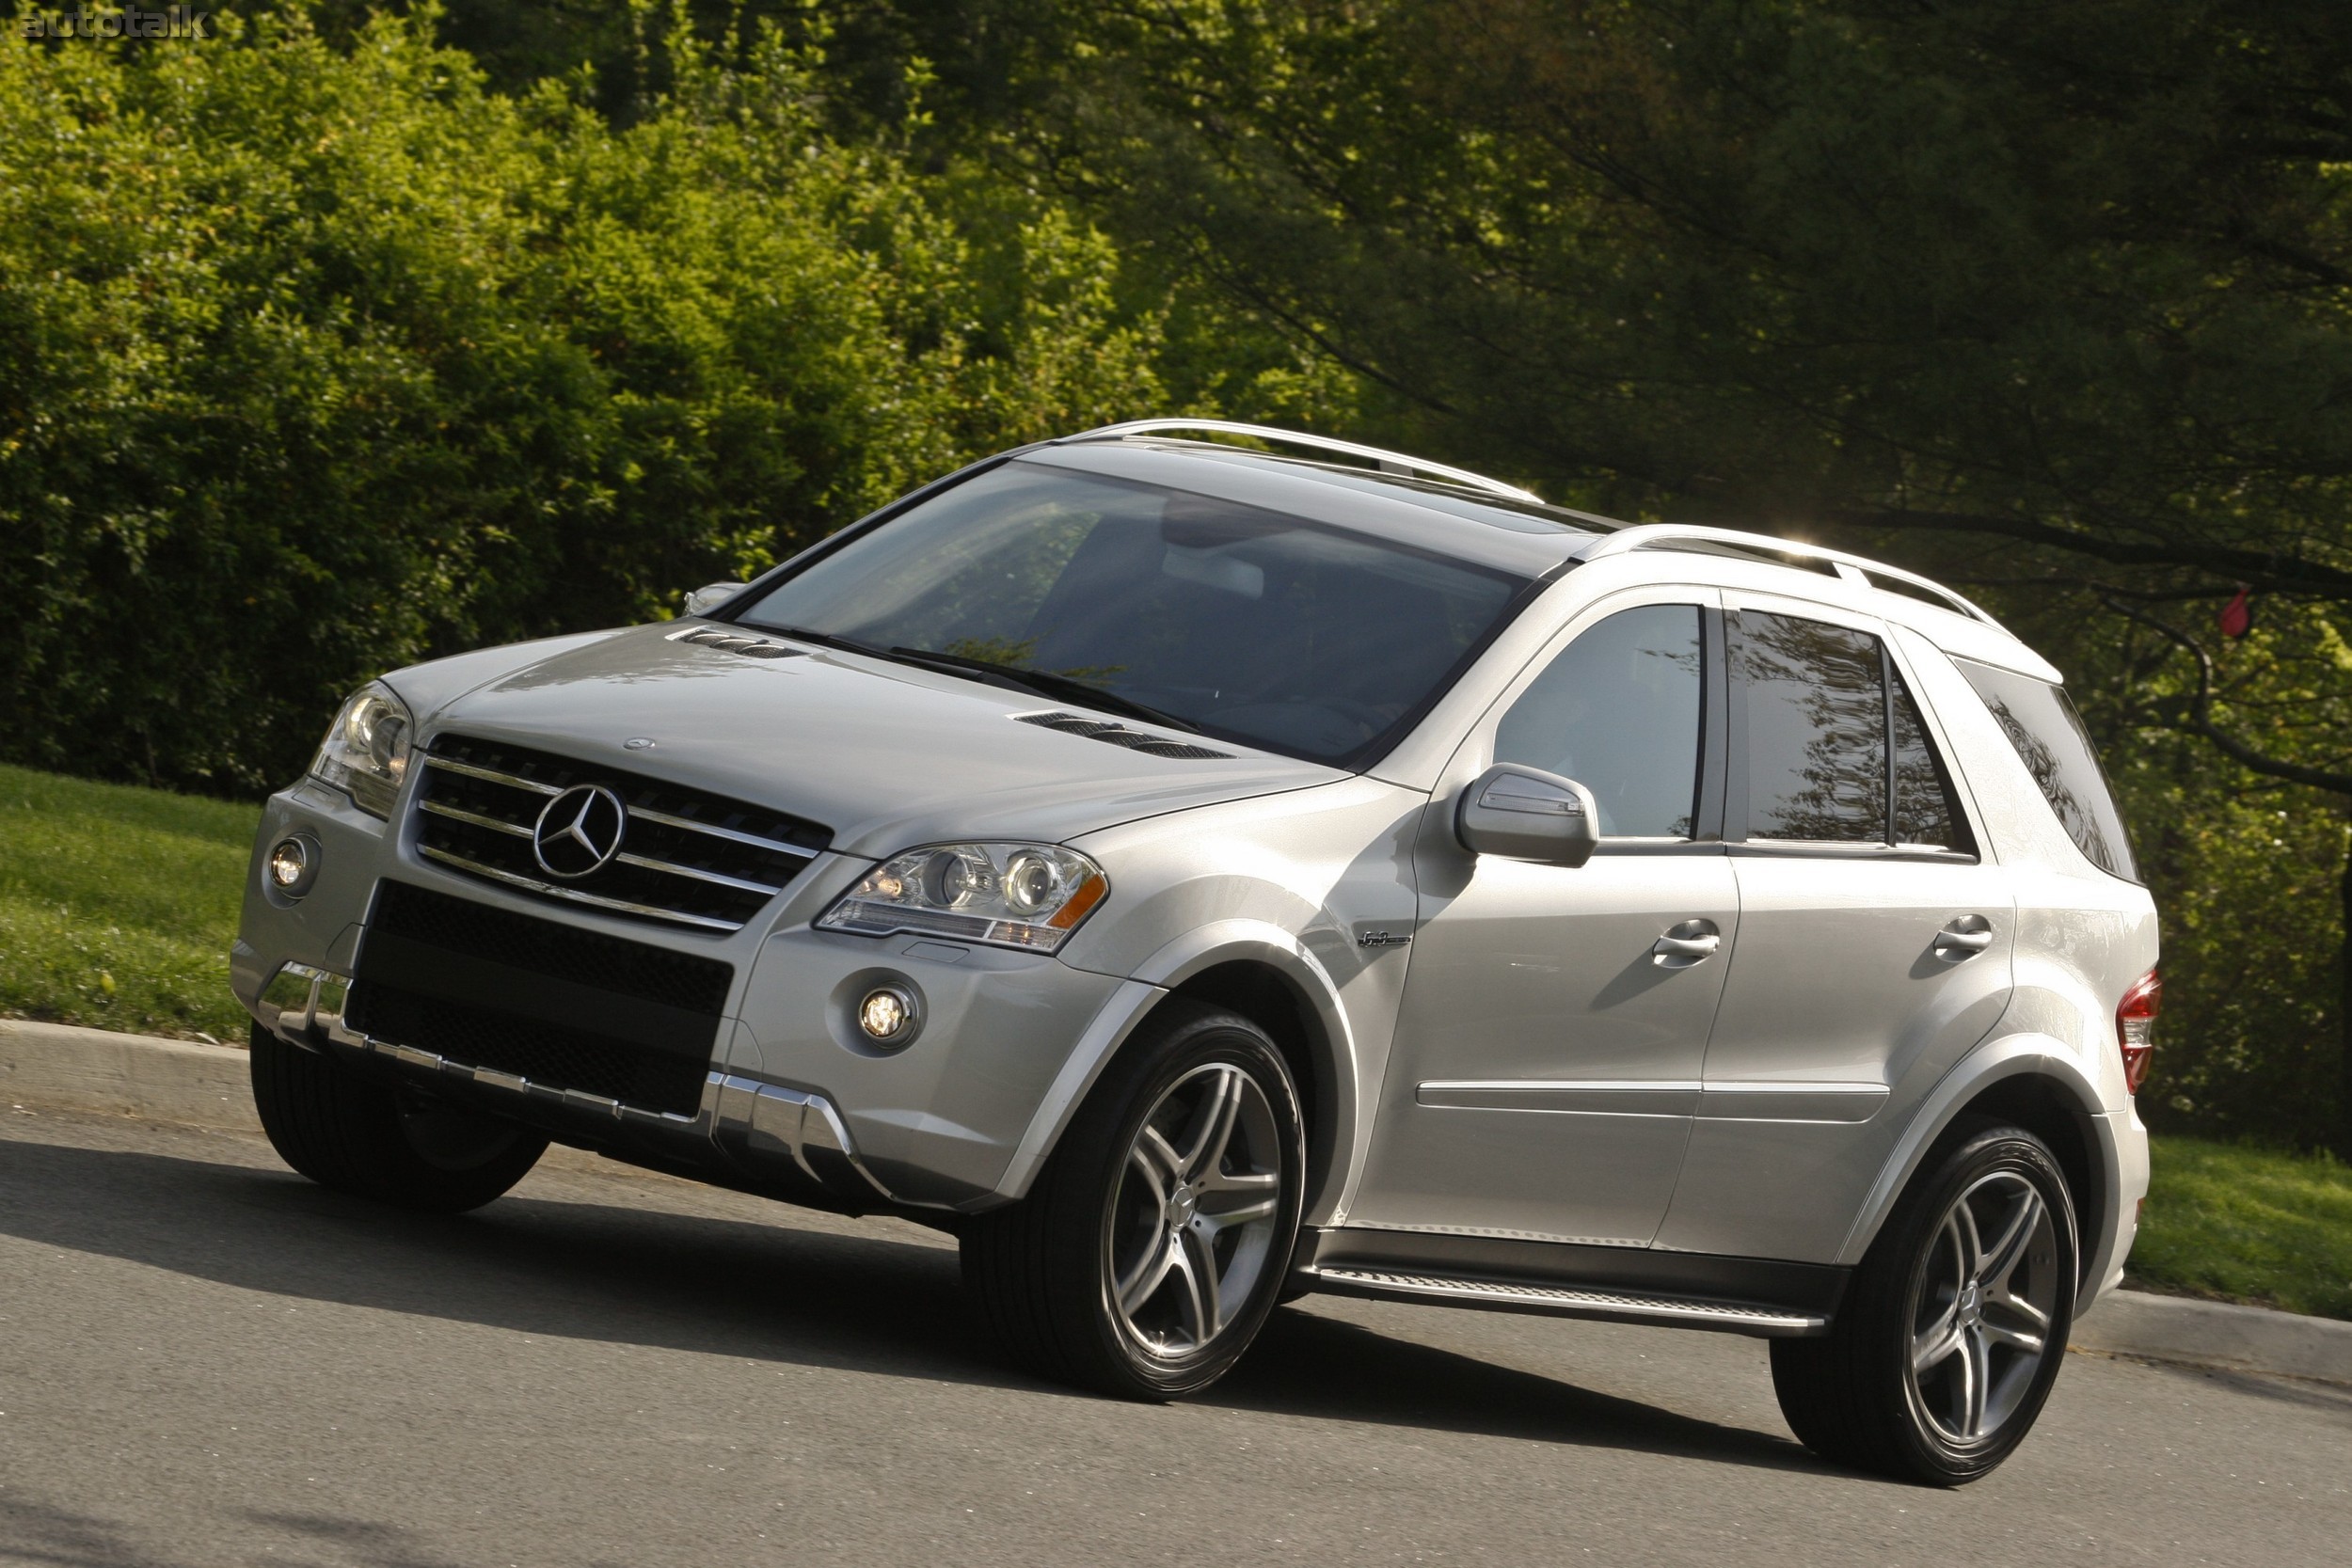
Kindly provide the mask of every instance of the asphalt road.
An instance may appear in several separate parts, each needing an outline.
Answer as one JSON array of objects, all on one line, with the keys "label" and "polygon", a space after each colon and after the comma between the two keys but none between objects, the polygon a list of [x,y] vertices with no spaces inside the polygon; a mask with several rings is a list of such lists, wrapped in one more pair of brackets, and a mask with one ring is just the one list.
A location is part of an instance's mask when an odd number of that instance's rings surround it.
[{"label": "asphalt road", "polygon": [[966,1325],[946,1242],[900,1223],[840,1221],[633,1173],[544,1169],[489,1210],[451,1222],[402,1217],[308,1186],[250,1138],[0,1111],[0,1562],[136,1568],[209,1564],[492,1565],[979,1564],[1530,1563],[2331,1563],[2352,1561],[2352,1392],[2074,1354],[2036,1435],[1995,1478],[1962,1492],[1924,1491],[1836,1471],[1797,1448],[1776,1414],[1760,1345],[1739,1338],[1315,1298],[1279,1314],[1248,1361],[1209,1398],[1158,1408],[1068,1394],[1002,1369]]}]

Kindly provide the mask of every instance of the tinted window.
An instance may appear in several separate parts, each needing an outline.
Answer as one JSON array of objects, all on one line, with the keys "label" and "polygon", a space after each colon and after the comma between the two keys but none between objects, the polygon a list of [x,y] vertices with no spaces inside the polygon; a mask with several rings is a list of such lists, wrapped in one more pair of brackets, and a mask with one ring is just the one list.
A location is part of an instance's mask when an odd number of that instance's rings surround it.
[{"label": "tinted window", "polygon": [[1947,771],[1930,741],[1918,709],[1899,673],[1892,670],[1895,756],[1895,841],[1899,844],[1925,845],[1973,853],[1973,841],[1956,801]]},{"label": "tinted window", "polygon": [[1963,659],[1953,661],[1981,696],[2070,835],[2089,859],[2105,870],[2123,878],[2137,877],[2127,836],[2105,774],[2078,714],[2060,688],[2027,676]]},{"label": "tinted window", "polygon": [[1735,698],[1745,709],[1749,837],[1807,841],[1883,843],[1888,822],[1885,702],[1880,644],[1871,634],[1796,617],[1742,611],[1731,645]]},{"label": "tinted window", "polygon": [[1560,654],[1515,702],[1498,727],[1495,760],[1530,766],[1578,781],[1594,792],[1601,832],[1612,836],[1690,836],[1696,786],[1702,682],[1699,611],[1695,606],[1653,606],[1621,611],[1590,628]]},{"label": "tinted window", "polygon": [[821,558],[771,590],[739,619],[772,629],[803,628],[875,646],[943,653],[1079,679],[1219,736],[1334,764],[1370,753],[1427,701],[1497,626],[1526,579],[1295,517],[1192,494],[1014,462],[958,484]]}]

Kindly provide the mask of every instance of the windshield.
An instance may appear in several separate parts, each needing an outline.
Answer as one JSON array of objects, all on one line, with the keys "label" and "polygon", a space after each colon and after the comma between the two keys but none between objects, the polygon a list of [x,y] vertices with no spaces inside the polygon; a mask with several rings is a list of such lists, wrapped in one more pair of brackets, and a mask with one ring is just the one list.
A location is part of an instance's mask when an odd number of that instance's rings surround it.
[{"label": "windshield", "polygon": [[806,631],[882,650],[927,653],[1039,673],[1051,701],[1084,702],[1080,682],[1134,712],[1146,709],[1202,733],[1341,767],[1367,757],[1432,699],[1451,674],[1497,627],[1529,579],[1278,513],[1182,492],[1013,462],[962,483],[825,555],[764,594],[736,620],[767,629]]}]

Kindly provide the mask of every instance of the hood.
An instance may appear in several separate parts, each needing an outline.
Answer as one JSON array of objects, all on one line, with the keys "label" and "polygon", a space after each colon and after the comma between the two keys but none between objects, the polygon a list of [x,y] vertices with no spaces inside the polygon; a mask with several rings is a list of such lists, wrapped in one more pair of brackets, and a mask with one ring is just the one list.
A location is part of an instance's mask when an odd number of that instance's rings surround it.
[{"label": "hood", "polygon": [[[769,806],[830,827],[836,850],[877,859],[920,843],[960,837],[1058,841],[1136,818],[1345,779],[1342,771],[1216,739],[1200,742],[1230,758],[1174,759],[1016,721],[1015,715],[1084,710],[1045,697],[773,637],[802,656],[760,658],[675,639],[690,621],[508,650],[523,657],[501,673],[470,667],[479,683],[434,704],[450,687],[434,665],[388,677],[395,690],[430,709],[417,715],[426,737],[448,730],[532,747]],[[1180,741],[1195,738],[1136,721],[1127,726]],[[653,740],[651,749],[623,750],[630,738]]]}]

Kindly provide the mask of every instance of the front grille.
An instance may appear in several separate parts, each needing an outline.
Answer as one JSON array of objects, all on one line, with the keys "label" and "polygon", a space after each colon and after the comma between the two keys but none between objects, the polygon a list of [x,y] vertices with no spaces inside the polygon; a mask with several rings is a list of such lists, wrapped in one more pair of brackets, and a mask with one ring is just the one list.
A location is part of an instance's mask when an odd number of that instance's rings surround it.
[{"label": "front grille", "polygon": [[421,1050],[458,1062],[660,1111],[691,1116],[698,1108],[734,969],[723,961],[564,926],[394,881],[385,881],[360,945],[347,1009],[350,1025],[375,1039]]},{"label": "front grille", "polygon": [[[428,751],[417,796],[419,851],[438,864],[543,896],[641,918],[720,932],[739,929],[829,843],[829,832],[817,824],[755,805],[682,788],[666,782],[520,747],[459,736],[442,736]],[[627,811],[616,852],[600,867],[578,878],[560,877],[540,863],[533,837],[541,814],[557,796],[582,784],[606,786]]]}]

